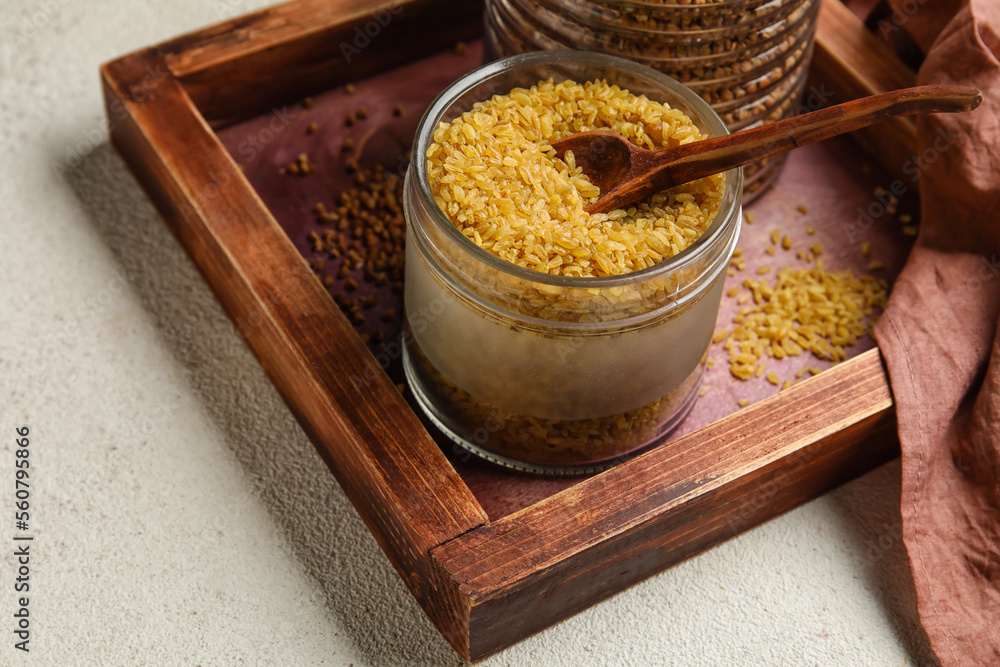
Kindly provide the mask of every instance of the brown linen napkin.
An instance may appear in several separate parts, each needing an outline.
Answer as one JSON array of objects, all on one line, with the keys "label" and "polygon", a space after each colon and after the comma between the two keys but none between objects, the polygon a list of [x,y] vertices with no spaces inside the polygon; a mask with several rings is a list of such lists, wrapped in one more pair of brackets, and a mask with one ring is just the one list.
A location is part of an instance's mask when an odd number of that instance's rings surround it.
[{"label": "brown linen napkin", "polygon": [[1000,335],[1000,70],[1000,4],[994,0],[973,0],[961,7],[934,42],[919,73],[920,83],[953,83],[979,87],[986,101],[975,112],[921,117],[918,122],[922,222],[920,236],[874,332],[887,365],[896,404],[902,455],[902,515],[904,539],[915,585],[919,615],[933,649],[943,665],[1000,665]]}]

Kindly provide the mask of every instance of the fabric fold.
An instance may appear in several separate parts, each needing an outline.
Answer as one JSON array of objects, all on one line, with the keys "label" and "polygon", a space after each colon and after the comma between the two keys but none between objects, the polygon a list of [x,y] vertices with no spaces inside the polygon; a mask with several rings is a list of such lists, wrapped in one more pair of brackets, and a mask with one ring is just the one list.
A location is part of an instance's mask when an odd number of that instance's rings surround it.
[{"label": "fabric fold", "polygon": [[970,85],[983,90],[984,104],[969,114],[938,114],[918,118],[918,154],[914,156],[921,198],[921,231],[909,261],[895,284],[885,312],[873,330],[887,366],[896,405],[902,457],[902,509],[903,535],[916,590],[919,615],[933,650],[943,665],[1000,665],[1000,333],[1000,64],[995,53],[1000,45],[1000,6],[987,0],[975,0],[962,6],[936,38],[919,73],[919,82]]}]

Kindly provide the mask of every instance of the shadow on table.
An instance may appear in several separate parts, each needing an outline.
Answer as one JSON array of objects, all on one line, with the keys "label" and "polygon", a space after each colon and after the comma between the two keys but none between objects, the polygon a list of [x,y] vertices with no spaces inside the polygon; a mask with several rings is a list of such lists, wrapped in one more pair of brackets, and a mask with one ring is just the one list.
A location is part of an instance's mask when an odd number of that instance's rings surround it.
[{"label": "shadow on table", "polygon": [[[901,490],[901,476],[900,461],[896,459],[828,494],[827,500],[831,509],[831,523],[839,524],[839,533],[847,539],[849,552],[858,556],[857,569],[876,598],[880,600],[898,639],[916,665],[937,665],[938,661],[934,655],[919,620],[916,607],[916,595],[905,548],[902,541],[902,529],[899,501]],[[858,508],[865,508],[863,513],[858,513]]]},{"label": "shadow on table", "polygon": [[346,497],[185,254],[161,220],[120,158],[108,144],[100,145],[64,176],[108,245],[131,288],[151,316],[170,353],[188,373],[188,382],[221,432],[272,519],[284,531],[296,557],[321,590],[327,607],[372,665],[464,665],[424,615]]}]

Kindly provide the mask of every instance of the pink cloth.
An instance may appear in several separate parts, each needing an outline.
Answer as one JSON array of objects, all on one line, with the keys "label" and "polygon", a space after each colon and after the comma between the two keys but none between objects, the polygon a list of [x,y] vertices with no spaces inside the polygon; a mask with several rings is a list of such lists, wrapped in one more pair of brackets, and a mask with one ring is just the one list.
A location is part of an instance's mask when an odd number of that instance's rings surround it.
[{"label": "pink cloth", "polygon": [[[896,403],[902,455],[902,531],[915,585],[919,615],[933,649],[943,665],[1000,665],[1000,335],[1000,68],[1000,1],[972,0],[958,10],[933,42],[918,76],[920,83],[951,83],[974,86],[982,90],[985,100],[980,108],[968,114],[940,114],[918,118],[922,224],[917,244],[893,291],[886,311],[874,329],[887,366]],[[915,26],[951,4],[929,1],[926,16],[913,15]]]}]

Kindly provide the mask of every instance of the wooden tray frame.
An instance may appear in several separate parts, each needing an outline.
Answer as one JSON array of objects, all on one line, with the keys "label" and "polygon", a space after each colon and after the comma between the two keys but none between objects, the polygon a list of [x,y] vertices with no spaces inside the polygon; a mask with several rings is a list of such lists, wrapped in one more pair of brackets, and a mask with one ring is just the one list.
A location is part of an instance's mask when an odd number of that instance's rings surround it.
[{"label": "wooden tray frame", "polygon": [[[372,5],[360,0],[294,0],[133,53],[102,66],[101,72],[113,143],[203,275],[421,606],[460,655],[469,660],[481,659],[682,560],[796,506],[896,456],[894,406],[880,356],[874,349],[770,398],[493,523],[325,291],[213,132],[211,125],[384,70],[480,34],[481,3],[464,0],[395,0]],[[812,73],[842,99],[913,84],[913,75],[836,0],[824,0]],[[882,164],[895,171],[915,150],[913,122],[904,120],[861,139]],[[348,65],[339,45],[353,42],[356,28],[379,18],[379,50]],[[376,378],[360,393],[348,379],[372,370]]]}]

